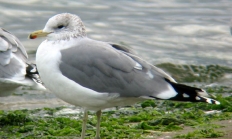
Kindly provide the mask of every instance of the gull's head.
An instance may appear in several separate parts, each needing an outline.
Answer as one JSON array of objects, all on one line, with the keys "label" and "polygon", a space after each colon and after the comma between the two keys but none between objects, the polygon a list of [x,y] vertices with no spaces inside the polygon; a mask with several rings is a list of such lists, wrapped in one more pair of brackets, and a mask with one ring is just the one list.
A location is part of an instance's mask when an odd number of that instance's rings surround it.
[{"label": "gull's head", "polygon": [[82,37],[86,36],[85,27],[83,23],[80,18],[76,15],[68,13],[61,13],[63,14],[58,14],[50,18],[46,24],[43,30],[39,30],[31,33],[29,36],[30,39],[34,39],[40,37],[47,37],[47,39],[52,40],[63,40],[78,37]]}]

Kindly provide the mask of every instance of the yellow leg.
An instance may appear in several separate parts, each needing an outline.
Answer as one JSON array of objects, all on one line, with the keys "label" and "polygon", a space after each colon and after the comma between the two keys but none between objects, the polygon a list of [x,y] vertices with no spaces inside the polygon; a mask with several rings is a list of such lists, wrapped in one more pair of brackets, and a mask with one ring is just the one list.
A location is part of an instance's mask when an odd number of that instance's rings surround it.
[{"label": "yellow leg", "polygon": [[84,113],[83,119],[82,128],[81,139],[84,139],[85,138],[85,134],[86,126],[88,118],[88,112],[85,108]]},{"label": "yellow leg", "polygon": [[96,132],[96,136],[95,139],[100,139],[100,128],[101,114],[101,110],[100,110],[96,112],[97,118]]}]

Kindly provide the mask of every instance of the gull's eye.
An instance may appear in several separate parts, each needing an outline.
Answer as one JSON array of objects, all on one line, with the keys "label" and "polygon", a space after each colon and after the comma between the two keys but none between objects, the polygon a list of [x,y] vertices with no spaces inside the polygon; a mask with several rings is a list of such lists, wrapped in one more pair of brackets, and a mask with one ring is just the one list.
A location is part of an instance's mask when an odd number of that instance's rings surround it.
[{"label": "gull's eye", "polygon": [[64,28],[64,25],[59,25],[58,28],[60,29]]}]

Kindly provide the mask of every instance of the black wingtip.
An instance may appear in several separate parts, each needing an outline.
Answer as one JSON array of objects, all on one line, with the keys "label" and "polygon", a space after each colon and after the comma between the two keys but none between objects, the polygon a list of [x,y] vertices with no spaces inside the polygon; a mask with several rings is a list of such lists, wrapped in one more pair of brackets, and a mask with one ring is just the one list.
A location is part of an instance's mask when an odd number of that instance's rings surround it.
[{"label": "black wingtip", "polygon": [[212,104],[216,104],[219,105],[220,103],[220,102],[210,98],[206,97],[207,96],[209,95],[202,89],[194,87],[189,86],[182,84],[174,83],[168,80],[166,80],[175,90],[177,93],[178,94],[174,97],[170,98],[170,100],[183,101],[199,102],[203,102]]},{"label": "black wingtip", "polygon": [[39,74],[37,68],[35,64],[28,64],[27,62],[26,72],[26,76],[35,82],[39,84],[42,84],[42,82],[39,77]]},{"label": "black wingtip", "polygon": [[199,97],[195,99],[199,99],[199,102],[206,102],[207,103],[219,105],[220,103],[220,102],[213,99],[201,96],[196,96]]}]

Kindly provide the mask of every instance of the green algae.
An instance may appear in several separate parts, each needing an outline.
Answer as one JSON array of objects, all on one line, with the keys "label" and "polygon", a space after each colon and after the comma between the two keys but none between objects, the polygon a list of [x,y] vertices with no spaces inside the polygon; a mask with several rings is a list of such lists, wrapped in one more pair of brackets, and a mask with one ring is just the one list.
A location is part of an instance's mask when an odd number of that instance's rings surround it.
[{"label": "green algae", "polygon": [[220,131],[217,131],[213,128],[208,128],[204,129],[196,130],[195,131],[187,133],[188,134],[176,135],[175,138],[179,138],[192,139],[207,138],[213,138],[222,137],[224,136],[224,132]]}]

